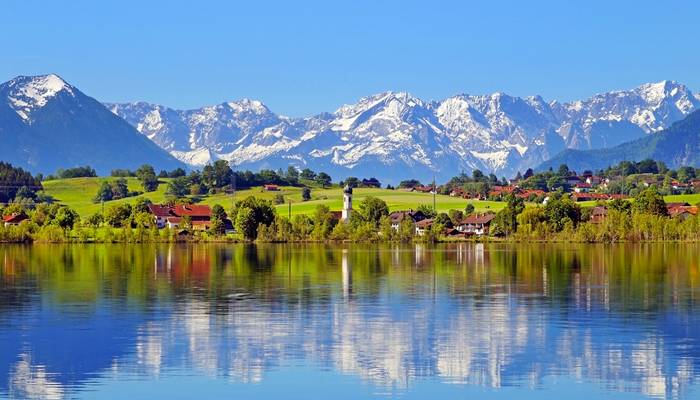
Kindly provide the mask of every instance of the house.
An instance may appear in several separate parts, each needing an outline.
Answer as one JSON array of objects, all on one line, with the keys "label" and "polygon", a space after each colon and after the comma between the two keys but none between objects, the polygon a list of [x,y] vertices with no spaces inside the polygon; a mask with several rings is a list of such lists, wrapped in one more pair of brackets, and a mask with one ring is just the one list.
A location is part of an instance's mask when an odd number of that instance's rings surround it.
[{"label": "house", "polygon": [[675,218],[683,219],[684,220],[692,216],[698,215],[698,207],[694,206],[680,206],[669,209],[669,213],[670,217]]},{"label": "house", "polygon": [[411,210],[407,211],[395,211],[389,214],[391,225],[394,230],[398,230],[402,222],[406,219],[410,219],[412,223],[416,224],[415,223],[426,219],[425,214],[421,211],[416,211]]},{"label": "house", "polygon": [[511,186],[505,186],[495,185],[491,187],[489,194],[489,196],[495,197],[512,193],[517,193],[518,188],[515,186],[509,185]]},{"label": "house", "polygon": [[672,192],[675,194],[678,194],[686,192],[692,186],[689,184],[680,182],[674,179],[671,183]]},{"label": "house", "polygon": [[608,211],[607,207],[603,206],[597,206],[592,209],[590,218],[590,222],[594,224],[598,224],[601,223],[606,219],[608,215]]},{"label": "house", "polygon": [[423,185],[412,188],[416,191],[424,193],[433,193],[433,187],[431,186],[424,186]]},{"label": "house", "polygon": [[678,216],[687,212],[693,215],[690,209],[694,208],[689,205],[689,203],[685,202],[670,202],[666,204],[667,214],[673,217]]},{"label": "house", "polygon": [[265,191],[278,191],[280,190],[278,185],[274,184],[265,184],[263,187]]},{"label": "house", "polygon": [[173,229],[179,227],[182,222],[182,218],[187,217],[190,219],[193,230],[207,230],[211,225],[211,210],[209,206],[205,205],[177,205],[173,206],[169,205],[163,205],[149,204],[148,208],[153,216],[158,228],[166,227]]},{"label": "house", "polygon": [[492,213],[487,213],[485,214],[472,214],[463,219],[456,227],[456,229],[466,235],[488,235],[491,221],[495,218],[496,214]]},{"label": "house", "polygon": [[600,185],[603,181],[604,180],[602,177],[594,176],[587,176],[585,182],[593,187]]},{"label": "house", "polygon": [[433,219],[424,219],[415,223],[415,234],[421,236],[425,233],[425,231],[430,229],[433,224]]},{"label": "house", "polygon": [[572,186],[582,182],[582,179],[578,176],[574,175],[566,178],[566,181],[567,185]]},{"label": "house", "polygon": [[29,217],[22,213],[14,213],[3,217],[3,222],[5,227],[6,227],[14,225],[18,225],[23,221],[29,219],[27,218]]},{"label": "house", "polygon": [[466,193],[463,189],[458,187],[459,188],[455,188],[448,194],[452,197],[463,197]]},{"label": "house", "polygon": [[574,192],[579,193],[587,193],[591,191],[592,187],[593,186],[589,183],[578,183],[574,185]]},{"label": "house", "polygon": [[571,199],[576,202],[589,201],[602,200],[604,201],[613,198],[612,195],[605,194],[599,193],[581,193],[575,192],[571,194]]}]

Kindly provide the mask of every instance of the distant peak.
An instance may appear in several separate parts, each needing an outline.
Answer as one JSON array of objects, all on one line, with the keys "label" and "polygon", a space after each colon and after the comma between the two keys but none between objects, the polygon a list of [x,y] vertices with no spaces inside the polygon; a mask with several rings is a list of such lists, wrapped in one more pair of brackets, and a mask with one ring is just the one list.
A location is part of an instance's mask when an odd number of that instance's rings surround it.
[{"label": "distant peak", "polygon": [[265,114],[270,112],[269,108],[265,104],[260,101],[247,98],[242,99],[228,102],[224,104],[230,108],[239,112],[244,111],[252,111],[258,114]]},{"label": "distant peak", "polygon": [[55,97],[58,93],[65,92],[74,97],[74,91],[72,86],[56,74],[46,74],[48,75],[28,76],[19,76],[7,83],[10,89],[8,99],[10,105],[22,119],[29,120],[33,110],[40,108],[46,105],[51,98]]}]

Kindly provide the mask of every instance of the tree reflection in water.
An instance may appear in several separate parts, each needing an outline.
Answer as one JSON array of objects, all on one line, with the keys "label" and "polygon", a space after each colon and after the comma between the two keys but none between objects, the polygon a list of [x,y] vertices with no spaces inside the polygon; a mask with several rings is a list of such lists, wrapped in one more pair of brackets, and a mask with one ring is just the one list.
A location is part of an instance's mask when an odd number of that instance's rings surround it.
[{"label": "tree reflection in water", "polygon": [[15,396],[57,398],[80,392],[95,376],[118,381],[125,373],[155,378],[175,372],[263,384],[267,372],[307,363],[337,373],[360,377],[370,384],[402,393],[421,380],[490,387],[546,387],[548,377],[564,377],[594,383],[613,393],[630,391],[663,397],[679,397],[700,381],[700,341],[700,247],[685,244],[596,246],[548,245],[449,244],[404,246],[170,245],[144,246],[124,245],[2,246],[0,317],[0,390]]}]

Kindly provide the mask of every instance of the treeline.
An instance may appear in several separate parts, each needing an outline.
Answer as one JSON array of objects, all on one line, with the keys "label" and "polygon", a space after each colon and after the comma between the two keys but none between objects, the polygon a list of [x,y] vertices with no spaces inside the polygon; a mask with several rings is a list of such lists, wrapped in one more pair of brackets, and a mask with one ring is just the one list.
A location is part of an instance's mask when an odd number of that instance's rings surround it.
[{"label": "treeline", "polygon": [[18,167],[13,167],[10,163],[0,162],[0,202],[5,203],[13,201],[17,198],[22,199],[35,199],[38,191],[42,190],[41,178],[32,176],[32,174]]},{"label": "treeline", "polygon": [[566,196],[556,193],[542,206],[525,207],[523,200],[512,196],[508,197],[506,207],[497,214],[493,222],[491,234],[519,241],[567,241],[590,242],[686,241],[700,241],[700,215],[687,214],[681,218],[671,218],[663,198],[654,186],[638,193],[633,202],[619,199],[599,204],[600,210],[604,209],[604,214],[595,220],[590,217],[595,208],[583,208]]}]

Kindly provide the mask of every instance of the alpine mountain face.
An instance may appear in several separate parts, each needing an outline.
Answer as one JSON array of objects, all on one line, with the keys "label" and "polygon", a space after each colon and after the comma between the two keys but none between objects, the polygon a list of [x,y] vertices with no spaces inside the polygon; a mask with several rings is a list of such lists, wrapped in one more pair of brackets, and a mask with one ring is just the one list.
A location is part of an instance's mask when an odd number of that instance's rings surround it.
[{"label": "alpine mountain face", "polygon": [[33,172],[53,173],[58,169],[84,165],[90,165],[103,175],[115,168],[135,168],[146,162],[158,168],[170,169],[185,165],[146,138],[127,122],[110,112],[98,101],[84,94],[55,74],[39,76],[21,76],[0,85],[0,134],[4,144],[0,149],[0,159]]}]

